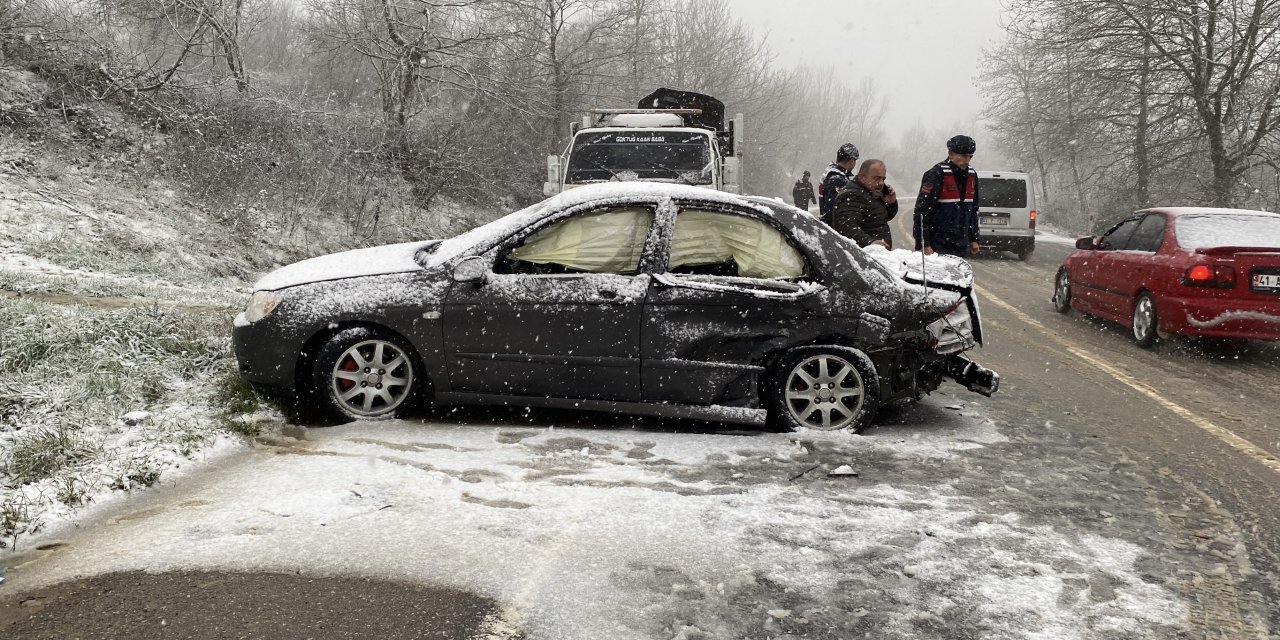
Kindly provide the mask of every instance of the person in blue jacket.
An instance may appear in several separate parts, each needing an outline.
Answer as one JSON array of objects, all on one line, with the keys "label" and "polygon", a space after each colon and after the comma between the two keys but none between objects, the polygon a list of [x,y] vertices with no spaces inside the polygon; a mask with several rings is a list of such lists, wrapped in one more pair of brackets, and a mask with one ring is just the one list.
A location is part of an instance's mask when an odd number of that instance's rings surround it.
[{"label": "person in blue jacket", "polygon": [[914,212],[913,231],[916,249],[928,255],[936,253],[964,257],[979,254],[978,208],[980,203],[977,174],[970,165],[977,143],[967,135],[955,135],[947,141],[948,157],[924,173]]},{"label": "person in blue jacket", "polygon": [[858,149],[853,143],[845,143],[837,150],[836,161],[828,166],[819,184],[819,193],[820,219],[830,225],[832,211],[834,210],[835,202],[840,190],[848,184],[860,154]]}]

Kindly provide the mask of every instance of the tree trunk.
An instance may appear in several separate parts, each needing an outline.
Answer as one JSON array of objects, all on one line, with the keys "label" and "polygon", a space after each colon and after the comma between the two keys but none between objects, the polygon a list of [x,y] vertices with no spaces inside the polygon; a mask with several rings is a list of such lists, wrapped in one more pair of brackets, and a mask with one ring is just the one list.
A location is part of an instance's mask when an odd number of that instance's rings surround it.
[{"label": "tree trunk", "polygon": [[564,61],[560,59],[559,37],[564,25],[563,7],[549,2],[548,11],[549,23],[547,49],[551,73],[550,89],[551,97],[550,122],[547,131],[547,142],[545,150],[548,153],[556,153],[559,140],[559,128],[568,117],[567,110],[567,101],[568,81],[564,67]]},{"label": "tree trunk", "polygon": [[1067,132],[1071,139],[1067,144],[1069,165],[1072,173],[1072,180],[1076,193],[1078,204],[1078,212],[1081,220],[1088,220],[1089,216],[1087,202],[1087,194],[1080,171],[1079,154],[1079,140],[1078,136],[1080,128],[1076,116],[1076,90],[1073,69],[1074,62],[1069,49],[1065,59],[1066,76],[1065,91],[1066,96]]},{"label": "tree trunk", "polygon": [[1150,43],[1144,43],[1143,54],[1140,65],[1138,88],[1138,113],[1135,125],[1134,158],[1136,199],[1139,205],[1145,208],[1151,204],[1150,187],[1151,170],[1148,145],[1148,136],[1150,125],[1149,104],[1151,89]]}]

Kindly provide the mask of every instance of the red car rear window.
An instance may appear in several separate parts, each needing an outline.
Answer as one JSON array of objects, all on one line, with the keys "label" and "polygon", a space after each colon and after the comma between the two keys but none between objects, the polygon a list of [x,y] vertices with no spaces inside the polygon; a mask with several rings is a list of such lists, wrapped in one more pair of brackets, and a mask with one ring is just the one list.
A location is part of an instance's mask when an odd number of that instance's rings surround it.
[{"label": "red car rear window", "polygon": [[1176,225],[1176,236],[1179,246],[1190,249],[1212,247],[1235,246],[1280,248],[1280,216],[1248,215],[1184,215],[1177,218]]}]

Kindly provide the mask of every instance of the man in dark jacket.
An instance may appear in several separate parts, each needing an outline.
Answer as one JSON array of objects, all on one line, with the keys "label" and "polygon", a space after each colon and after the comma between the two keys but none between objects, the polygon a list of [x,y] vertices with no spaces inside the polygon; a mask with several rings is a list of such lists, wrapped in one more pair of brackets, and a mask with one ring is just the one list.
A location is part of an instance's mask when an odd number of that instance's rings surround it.
[{"label": "man in dark jacket", "polygon": [[860,153],[856,146],[851,143],[846,143],[837,150],[836,162],[829,165],[820,182],[819,187],[820,219],[830,225],[830,218],[839,190],[846,186],[852,174],[853,169],[859,157]]},{"label": "man in dark jacket", "polygon": [[868,159],[862,163],[855,178],[838,196],[832,212],[831,226],[839,233],[854,240],[861,247],[876,244],[892,250],[892,236],[889,223],[898,213],[896,194],[886,182],[886,168],[884,162],[877,159]]},{"label": "man in dark jacket", "polygon": [[795,182],[792,193],[794,203],[796,207],[807,212],[811,203],[816,202],[817,199],[814,192],[813,186],[810,180],[811,173],[807,170],[805,170],[801,179]]},{"label": "man in dark jacket", "polygon": [[979,253],[979,237],[978,218],[979,196],[977,175],[970,163],[976,149],[976,142],[967,135],[956,135],[947,141],[948,156],[946,160],[936,165],[924,174],[914,212],[913,229],[915,248],[928,255],[935,253],[965,257]]}]

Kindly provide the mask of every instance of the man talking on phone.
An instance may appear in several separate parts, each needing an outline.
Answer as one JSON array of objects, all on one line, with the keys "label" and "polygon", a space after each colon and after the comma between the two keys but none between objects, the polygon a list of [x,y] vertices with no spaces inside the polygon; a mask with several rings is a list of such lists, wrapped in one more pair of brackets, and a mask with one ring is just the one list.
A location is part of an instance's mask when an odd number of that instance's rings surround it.
[{"label": "man talking on phone", "polygon": [[877,159],[868,159],[863,161],[854,179],[840,192],[835,201],[830,224],[839,233],[854,240],[861,247],[879,245],[887,249],[892,249],[892,236],[889,223],[899,213],[896,192],[885,182],[887,174],[885,163]]}]

